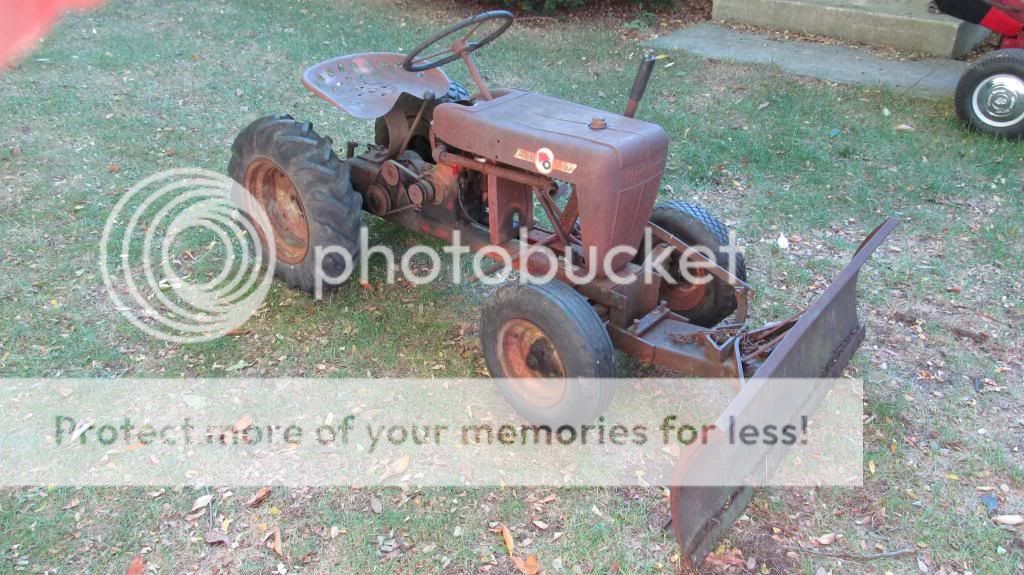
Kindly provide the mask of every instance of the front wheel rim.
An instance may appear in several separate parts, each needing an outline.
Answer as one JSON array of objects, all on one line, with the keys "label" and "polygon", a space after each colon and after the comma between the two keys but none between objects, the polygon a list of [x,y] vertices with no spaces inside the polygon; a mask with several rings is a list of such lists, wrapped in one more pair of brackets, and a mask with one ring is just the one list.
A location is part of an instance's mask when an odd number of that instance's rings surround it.
[{"label": "front wheel rim", "polygon": [[[683,312],[691,311],[700,307],[708,296],[709,282],[693,283],[686,282],[682,276],[682,255],[677,252],[671,256],[671,268],[667,271],[679,273],[672,273],[672,282],[663,280],[659,291],[660,297],[672,311]],[[706,272],[698,268],[693,275],[703,278]]]},{"label": "front wheel rim", "polygon": [[522,319],[513,319],[504,323],[499,331],[497,339],[497,354],[504,376],[509,379],[509,384],[513,392],[529,403],[540,408],[550,408],[561,402],[565,394],[566,384],[564,380],[566,373],[565,366],[553,342],[542,329],[532,322]]},{"label": "front wheel rim", "polygon": [[993,128],[1005,128],[1014,126],[1024,120],[1024,79],[1010,74],[998,74],[985,79],[976,87],[972,99],[972,104],[975,115],[982,123]]}]

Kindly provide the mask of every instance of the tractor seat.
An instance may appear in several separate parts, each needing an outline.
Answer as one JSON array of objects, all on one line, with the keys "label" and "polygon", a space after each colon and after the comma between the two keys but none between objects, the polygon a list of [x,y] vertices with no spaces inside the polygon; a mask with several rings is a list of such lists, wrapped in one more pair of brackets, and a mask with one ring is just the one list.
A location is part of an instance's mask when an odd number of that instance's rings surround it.
[{"label": "tractor seat", "polygon": [[305,71],[302,82],[313,93],[355,117],[368,120],[376,119],[385,115],[390,111],[403,92],[422,99],[424,92],[430,91],[439,97],[445,95],[449,89],[450,81],[446,74],[438,68],[422,72],[408,72],[401,66],[406,56],[395,53],[362,53],[334,58],[315,65]]}]

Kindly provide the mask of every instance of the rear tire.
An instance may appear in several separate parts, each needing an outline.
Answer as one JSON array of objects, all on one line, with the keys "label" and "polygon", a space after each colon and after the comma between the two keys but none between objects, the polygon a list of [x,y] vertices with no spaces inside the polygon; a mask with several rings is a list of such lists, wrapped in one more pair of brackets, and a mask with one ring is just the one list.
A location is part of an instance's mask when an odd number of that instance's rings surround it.
[{"label": "rear tire", "polygon": [[[713,251],[716,256],[716,263],[728,270],[729,256],[719,248],[729,245],[729,231],[722,223],[703,207],[682,201],[672,200],[655,206],[650,221],[693,247],[702,246]],[[663,284],[661,298],[669,302],[669,307],[695,324],[704,327],[713,327],[732,314],[737,306],[734,287],[722,280],[715,278],[702,286],[692,286],[681,283],[674,285]],[[744,257],[737,252],[734,275],[742,281],[746,282],[746,271]],[[642,261],[646,254],[641,254],[637,257]]]},{"label": "rear tire", "polygon": [[962,122],[980,132],[1002,137],[1018,139],[1024,137],[1024,49],[1004,49],[993,52],[972,65],[960,80],[956,93],[956,112]]},{"label": "rear tire", "polygon": [[615,377],[614,348],[604,323],[587,300],[572,288],[560,282],[554,281],[545,284],[506,285],[495,292],[483,305],[480,330],[481,344],[489,371],[506,399],[521,416],[537,425],[561,426],[589,423],[604,413],[613,399],[616,385],[610,379]]},{"label": "rear tire", "polygon": [[[332,289],[341,283],[327,278],[337,278],[348,272],[348,262],[339,254],[329,252],[317,263],[318,248],[339,248],[351,254],[353,263],[358,261],[362,198],[352,188],[347,164],[339,160],[332,148],[332,140],[317,135],[309,122],[300,122],[287,115],[266,116],[252,123],[238,135],[232,147],[233,154],[229,164],[229,175],[245,187],[266,211],[273,232],[276,251],[275,275],[291,287],[315,293],[319,277],[324,279],[321,289]],[[260,238],[266,246],[266,238]]]}]

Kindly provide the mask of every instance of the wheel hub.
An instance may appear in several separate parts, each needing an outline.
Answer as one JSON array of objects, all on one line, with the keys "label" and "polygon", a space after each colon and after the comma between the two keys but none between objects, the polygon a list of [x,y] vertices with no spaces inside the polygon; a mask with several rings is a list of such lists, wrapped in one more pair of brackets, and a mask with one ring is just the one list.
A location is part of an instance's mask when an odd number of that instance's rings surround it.
[{"label": "wheel hub", "polygon": [[[683,265],[682,254],[674,253],[669,259],[669,270],[675,282],[663,281],[659,290],[660,298],[666,302],[670,309],[677,312],[684,312],[693,310],[701,306],[707,296],[708,282],[689,283],[683,279],[681,271]],[[707,273],[700,269],[690,270],[693,275],[701,278]]]},{"label": "wheel hub", "polygon": [[558,404],[565,392],[565,383],[559,379],[564,378],[566,371],[561,358],[553,343],[543,330],[533,323],[522,319],[514,319],[506,322],[502,327],[498,335],[498,359],[506,376],[512,380],[512,387],[522,398],[539,407],[550,407]]},{"label": "wheel hub", "polygon": [[990,77],[978,85],[974,93],[973,104],[975,113],[979,119],[991,127],[1002,128],[1013,126],[1024,120],[1024,79],[1010,74],[1001,74]]},{"label": "wheel hub", "polygon": [[[267,214],[274,236],[277,258],[281,262],[294,265],[303,261],[307,255],[309,244],[309,229],[301,199],[296,188],[290,179],[279,166],[269,159],[258,159],[251,163],[246,172],[245,179],[245,187],[261,205]],[[262,242],[267,243],[267,238],[263,237],[263,231],[259,230]]]}]

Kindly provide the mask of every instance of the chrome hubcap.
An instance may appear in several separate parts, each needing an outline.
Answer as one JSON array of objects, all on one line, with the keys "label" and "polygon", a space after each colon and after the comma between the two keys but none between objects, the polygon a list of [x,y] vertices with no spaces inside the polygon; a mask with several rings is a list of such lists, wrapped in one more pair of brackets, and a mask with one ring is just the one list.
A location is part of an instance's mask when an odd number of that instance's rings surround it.
[{"label": "chrome hubcap", "polygon": [[997,128],[1004,128],[1016,125],[1024,119],[1024,79],[1010,74],[999,74],[991,77],[979,84],[974,93],[973,104],[975,115],[987,125]]}]

